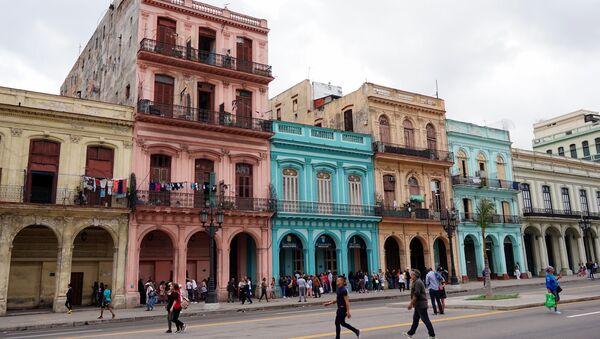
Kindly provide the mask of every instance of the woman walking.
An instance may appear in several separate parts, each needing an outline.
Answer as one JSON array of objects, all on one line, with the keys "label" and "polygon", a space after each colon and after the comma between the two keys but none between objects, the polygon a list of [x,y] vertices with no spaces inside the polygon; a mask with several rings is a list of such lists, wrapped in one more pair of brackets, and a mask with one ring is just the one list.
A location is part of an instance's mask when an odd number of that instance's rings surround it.
[{"label": "woman walking", "polygon": [[177,329],[176,333],[180,333],[185,331],[185,324],[181,321],[179,319],[180,314],[182,310],[182,299],[181,288],[179,284],[174,284],[174,290],[172,293],[173,299],[174,301],[172,307],[171,305],[172,320],[175,324]]},{"label": "woman walking", "polygon": [[557,276],[554,275],[555,269],[550,265],[546,270],[546,286],[548,293],[553,294],[555,298],[555,302],[554,311],[557,314],[561,314],[561,312],[557,310],[558,303],[560,299],[559,293],[562,291],[562,288],[559,286],[558,281],[561,277],[561,275]]},{"label": "woman walking", "polygon": [[270,284],[270,288],[269,292],[270,296],[271,299],[275,299],[275,292],[276,284],[275,279],[273,276]]}]

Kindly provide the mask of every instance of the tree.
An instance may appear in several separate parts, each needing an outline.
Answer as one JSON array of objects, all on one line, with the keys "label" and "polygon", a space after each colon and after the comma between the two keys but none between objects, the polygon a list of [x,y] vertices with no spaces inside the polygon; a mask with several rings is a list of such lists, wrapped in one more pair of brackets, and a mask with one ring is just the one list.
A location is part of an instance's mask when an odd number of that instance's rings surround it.
[{"label": "tree", "polygon": [[486,250],[486,229],[487,225],[491,223],[494,215],[496,213],[495,208],[495,204],[491,201],[487,199],[483,199],[479,201],[476,209],[477,211],[477,224],[481,227],[482,235],[483,252],[484,260],[484,278],[486,289],[486,298],[492,298],[493,293],[491,283],[489,266],[489,262]]}]

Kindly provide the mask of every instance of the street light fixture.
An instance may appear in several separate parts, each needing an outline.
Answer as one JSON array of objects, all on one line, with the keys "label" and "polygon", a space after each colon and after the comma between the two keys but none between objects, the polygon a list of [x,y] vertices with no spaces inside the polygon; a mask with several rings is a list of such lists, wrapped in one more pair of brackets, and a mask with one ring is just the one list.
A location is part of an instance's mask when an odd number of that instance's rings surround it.
[{"label": "street light fixture", "polygon": [[453,251],[453,245],[452,238],[457,226],[457,218],[456,209],[452,208],[451,210],[441,211],[440,216],[440,223],[444,228],[448,236],[449,242],[450,252],[451,270],[450,285],[458,285],[459,283],[458,279],[456,275],[454,262]]},{"label": "street light fixture", "polygon": [[[224,214],[223,210],[218,209],[213,206],[210,201],[206,201],[206,206],[200,213],[200,220],[205,230],[209,236],[209,275],[208,288],[206,300],[206,304],[213,304],[218,302],[217,295],[215,289],[215,275],[214,268],[215,264],[214,249],[214,238],[217,231],[222,228],[222,224],[224,220]],[[217,224],[215,226],[215,215]],[[207,221],[210,224],[207,226]]]},{"label": "street light fixture", "polygon": [[590,261],[591,256],[589,252],[589,248],[587,243],[586,242],[586,238],[591,227],[591,223],[589,217],[584,215],[583,213],[581,214],[581,218],[579,221],[579,225],[583,232],[583,239],[584,247],[586,255],[586,263],[589,259]]}]

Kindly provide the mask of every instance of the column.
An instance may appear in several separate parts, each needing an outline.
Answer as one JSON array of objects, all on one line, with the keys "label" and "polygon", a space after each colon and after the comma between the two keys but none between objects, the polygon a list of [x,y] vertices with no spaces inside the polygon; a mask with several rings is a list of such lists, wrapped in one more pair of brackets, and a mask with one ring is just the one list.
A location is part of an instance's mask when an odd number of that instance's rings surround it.
[{"label": "column", "polygon": [[[508,279],[509,277],[507,271],[507,266],[505,252],[504,247],[504,243],[500,242],[497,247],[497,251],[496,251],[499,257],[497,261],[499,264],[497,270],[498,279]],[[502,236],[498,238],[502,239]]]},{"label": "column", "polygon": [[579,261],[575,263],[577,264],[580,262],[587,263],[588,260],[591,260],[591,258],[588,258],[587,254],[585,251],[585,247],[584,240],[582,236],[581,236],[577,238],[577,243],[579,251]]},{"label": "column", "polygon": [[127,241],[127,222],[125,219],[124,222],[119,224],[117,244],[114,249],[113,260],[113,286],[112,286],[114,295],[113,300],[113,307],[118,308],[124,308],[126,305],[126,296],[125,292],[126,288],[126,284],[125,277],[127,268],[126,267]]},{"label": "column", "polygon": [[[280,245],[277,241],[276,237],[276,233],[275,231],[271,233],[272,243],[273,261],[273,265],[272,269],[273,273],[273,277],[275,277],[276,281],[277,286],[278,284],[280,272],[279,270],[280,264],[279,260],[280,256]],[[305,268],[306,266],[306,254],[304,254]]]},{"label": "column", "polygon": [[572,275],[572,272],[569,268],[569,264],[567,255],[566,244],[566,240],[564,235],[560,235],[556,240],[558,241],[560,256],[561,268],[560,272],[564,275]]},{"label": "column", "polygon": [[7,299],[10,270],[11,258],[12,244],[6,239],[2,239],[0,242],[0,316],[5,316],[7,308]]},{"label": "column", "polygon": [[174,276],[177,282],[185,287],[187,275],[186,273],[187,269],[187,250],[186,235],[185,233],[186,229],[185,225],[177,225],[178,232],[177,237],[177,242],[174,255],[174,259],[176,260],[176,265],[174,265]]},{"label": "column", "polygon": [[[229,269],[230,265],[230,247],[224,248],[217,241],[217,247],[215,251],[215,258],[217,262],[215,266],[216,271],[214,275],[217,283],[215,287],[218,296],[226,293],[226,289],[227,283],[232,277],[236,279],[237,284],[239,277],[235,277],[230,275]],[[257,284],[254,281],[253,284]]]},{"label": "column", "polygon": [[540,265],[540,271],[537,273],[541,276],[545,276],[545,268],[549,266],[548,253],[546,246],[545,239],[546,238],[542,235],[543,236],[535,236],[537,240]]},{"label": "column", "polygon": [[66,293],[68,289],[68,284],[70,283],[73,247],[72,236],[71,232],[65,227],[65,233],[63,233],[61,248],[60,246],[59,250],[57,263],[56,282],[55,281],[56,286],[53,305],[54,312],[63,312],[67,310],[64,304],[66,301]]},{"label": "column", "polygon": [[596,257],[599,255],[600,255],[600,239],[597,235],[593,240],[594,245],[596,253],[595,261],[598,261],[600,258]]},{"label": "column", "polygon": [[457,232],[456,236],[457,244],[455,262],[459,269],[456,269],[456,273],[461,280],[461,277],[464,282],[468,281],[467,275],[466,264],[466,258],[464,248],[464,236],[461,232]]},{"label": "column", "polygon": [[139,261],[141,241],[138,241],[139,231],[139,226],[135,221],[135,215],[132,215],[128,229],[126,228],[128,235],[124,240],[129,244],[122,249],[122,250],[126,252],[126,263],[127,261],[125,277],[126,299],[127,308],[136,307],[140,304],[139,293],[137,290],[137,284],[139,273]]},{"label": "column", "polygon": [[315,243],[315,239],[313,239],[313,230],[308,228],[307,242],[305,252],[305,262],[307,266],[307,272],[310,274],[319,274],[318,269],[316,266],[316,262],[315,258],[316,254]]},{"label": "column", "polygon": [[404,235],[400,235],[401,243],[401,266],[402,264],[404,269],[409,269],[413,267],[411,267],[410,258],[410,250],[409,245],[407,242],[408,236]]},{"label": "column", "polygon": [[347,251],[344,250],[339,248],[336,248],[337,267],[338,269],[337,275],[339,275],[346,274],[347,256]]}]

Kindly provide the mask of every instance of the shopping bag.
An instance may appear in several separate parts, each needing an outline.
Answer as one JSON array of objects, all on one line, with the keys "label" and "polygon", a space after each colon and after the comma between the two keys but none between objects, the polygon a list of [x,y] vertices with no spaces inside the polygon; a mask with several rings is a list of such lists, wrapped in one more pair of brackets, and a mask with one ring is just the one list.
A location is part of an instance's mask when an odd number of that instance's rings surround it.
[{"label": "shopping bag", "polygon": [[554,295],[550,293],[546,293],[546,297],[545,306],[549,308],[552,308],[556,306],[556,302],[555,297]]}]

